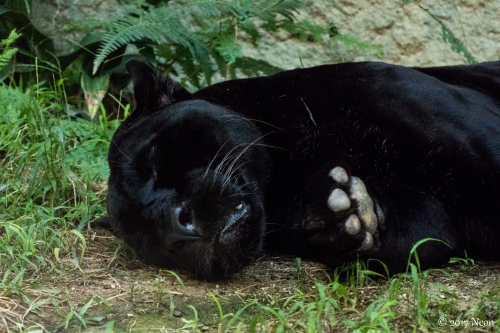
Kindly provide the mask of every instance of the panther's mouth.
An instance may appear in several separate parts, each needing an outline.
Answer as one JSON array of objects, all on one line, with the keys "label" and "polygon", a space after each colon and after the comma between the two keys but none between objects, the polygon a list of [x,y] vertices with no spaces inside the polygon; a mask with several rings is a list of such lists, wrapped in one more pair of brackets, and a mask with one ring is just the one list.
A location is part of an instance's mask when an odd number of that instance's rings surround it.
[{"label": "panther's mouth", "polygon": [[262,230],[259,210],[252,206],[251,202],[240,197],[233,196],[231,201],[206,196],[204,200],[193,200],[188,198],[169,210],[168,217],[173,228],[171,232],[166,231],[160,234],[160,238],[163,239],[169,257],[176,257],[175,262],[180,266],[194,273],[200,278],[210,280],[219,279],[228,274],[236,271],[253,261],[260,253],[261,245],[260,241]]}]

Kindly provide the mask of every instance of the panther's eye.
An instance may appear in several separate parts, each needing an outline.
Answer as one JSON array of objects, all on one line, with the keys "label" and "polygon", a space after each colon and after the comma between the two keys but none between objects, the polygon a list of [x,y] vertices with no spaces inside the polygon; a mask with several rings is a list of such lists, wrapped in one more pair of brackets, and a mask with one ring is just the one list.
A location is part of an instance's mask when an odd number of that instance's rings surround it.
[{"label": "panther's eye", "polygon": [[239,220],[246,215],[248,211],[248,206],[244,203],[238,204],[240,205],[235,206],[235,210],[232,214],[231,216],[231,220],[234,222]]}]

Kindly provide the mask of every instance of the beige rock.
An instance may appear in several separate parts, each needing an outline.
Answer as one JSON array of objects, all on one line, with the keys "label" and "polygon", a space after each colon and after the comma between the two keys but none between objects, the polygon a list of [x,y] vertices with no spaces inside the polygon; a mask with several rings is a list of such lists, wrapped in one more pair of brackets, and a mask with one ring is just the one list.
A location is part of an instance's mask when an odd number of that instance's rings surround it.
[{"label": "beige rock", "polygon": [[429,0],[417,1],[404,5],[398,0],[374,0],[370,1],[336,0],[336,4],[347,14],[344,14],[333,6],[331,1],[321,1],[305,0],[306,8],[298,15],[299,19],[308,19],[324,27],[329,27],[334,23],[341,34],[356,37],[362,41],[380,45],[384,54],[380,56],[373,50],[347,49],[343,43],[327,41],[325,45],[319,45],[312,43],[298,43],[293,40],[283,40],[283,36],[268,35],[260,44],[258,49],[247,47],[243,49],[245,55],[266,60],[274,65],[289,69],[302,67],[301,60],[305,67],[323,64],[356,61],[381,61],[409,66],[430,66],[460,64],[468,63],[464,55],[453,51],[448,43],[443,41],[441,25],[421,8],[428,9],[430,13],[443,22],[468,48],[478,62],[500,60],[500,1],[449,0],[435,1]]},{"label": "beige rock", "polygon": [[[420,0],[404,5],[401,0],[335,0],[340,10],[333,5],[334,0],[304,0],[305,7],[297,16],[298,20],[307,19],[327,28],[334,24],[341,34],[356,37],[360,40],[381,46],[384,55],[379,56],[375,50],[361,50],[357,48],[347,48],[344,43],[330,41],[326,35],[324,45],[319,45],[311,42],[301,43],[284,32],[270,33],[263,32],[264,37],[257,48],[248,43],[243,47],[243,55],[265,60],[274,65],[286,69],[315,66],[323,64],[356,61],[381,61],[409,66],[423,66],[461,64],[468,63],[463,55],[452,51],[449,44],[443,41],[441,25],[421,8],[426,9],[450,28],[453,33],[464,42],[473,56],[480,62],[500,59],[500,0],[479,1],[473,0]],[[83,35],[76,30],[61,29],[64,25],[91,18],[108,20],[118,17],[125,10],[118,0],[92,0],[86,1],[66,0],[33,1],[32,14],[35,25],[55,40],[56,48],[63,53],[76,45],[70,41],[78,42]]]}]

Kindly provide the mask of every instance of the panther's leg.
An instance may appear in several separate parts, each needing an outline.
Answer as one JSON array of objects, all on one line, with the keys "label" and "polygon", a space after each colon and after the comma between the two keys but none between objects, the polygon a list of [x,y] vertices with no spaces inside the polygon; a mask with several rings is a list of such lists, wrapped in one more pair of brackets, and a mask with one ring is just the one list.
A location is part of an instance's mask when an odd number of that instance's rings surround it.
[{"label": "panther's leg", "polygon": [[460,238],[452,225],[444,208],[432,194],[418,184],[404,184],[394,181],[389,182],[372,177],[366,182],[350,173],[348,167],[336,165],[326,168],[312,177],[304,190],[302,200],[302,230],[308,244],[311,256],[332,265],[336,265],[346,261],[356,260],[358,256],[362,259],[379,259],[387,265],[392,273],[405,270],[411,249],[415,243],[424,238],[439,239],[447,243],[449,247],[442,242],[428,241],[418,249],[419,258],[424,267],[446,262],[455,250],[460,250]]}]

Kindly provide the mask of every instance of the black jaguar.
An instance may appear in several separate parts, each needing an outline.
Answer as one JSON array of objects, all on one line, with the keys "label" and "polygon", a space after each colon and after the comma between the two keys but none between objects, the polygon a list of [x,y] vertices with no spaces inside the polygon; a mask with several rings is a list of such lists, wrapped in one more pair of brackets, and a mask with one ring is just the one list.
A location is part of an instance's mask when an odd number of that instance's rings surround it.
[{"label": "black jaguar", "polygon": [[216,84],[192,94],[173,81],[161,75],[144,62],[133,60],[126,63],[133,80],[137,109],[116,131],[109,150],[110,179],[107,205],[110,225],[114,232],[134,248],[141,259],[156,265],[190,270],[202,278],[219,278],[250,263],[266,248],[321,261],[332,266],[357,259],[377,259],[385,263],[392,273],[405,270],[412,246],[421,239],[432,238],[443,241],[427,241],[417,249],[422,266],[429,267],[447,262],[451,256],[464,256],[464,249],[473,258],[500,258],[500,62],[448,67],[412,68],[373,62],[339,64],[287,71],[268,77],[234,80]]}]

